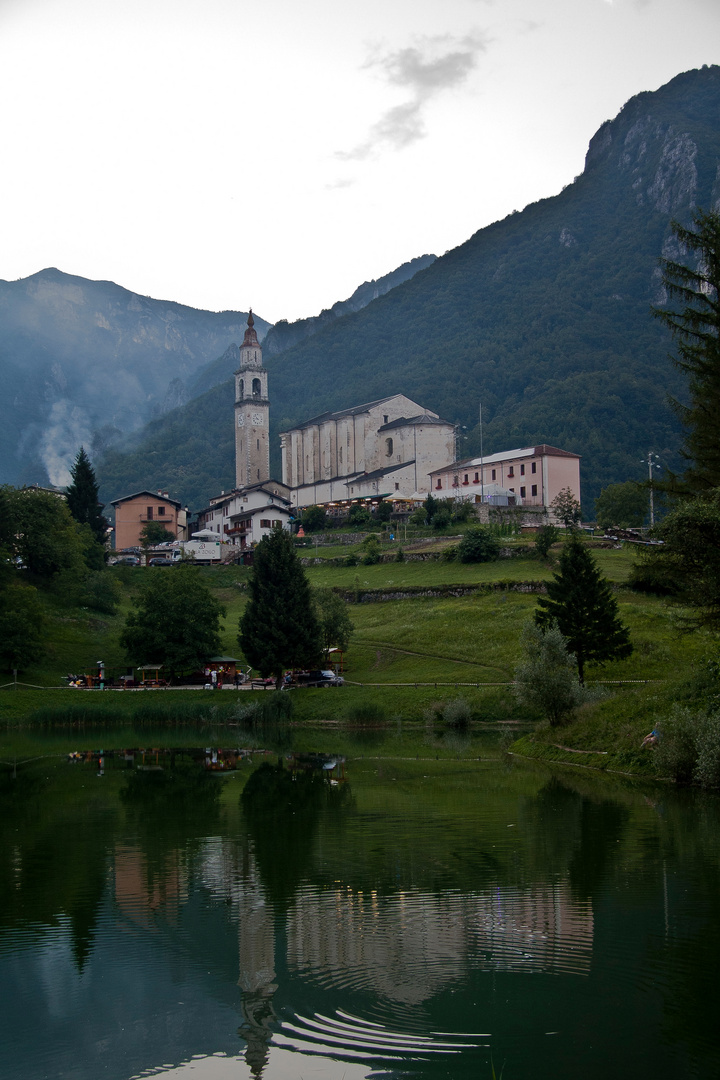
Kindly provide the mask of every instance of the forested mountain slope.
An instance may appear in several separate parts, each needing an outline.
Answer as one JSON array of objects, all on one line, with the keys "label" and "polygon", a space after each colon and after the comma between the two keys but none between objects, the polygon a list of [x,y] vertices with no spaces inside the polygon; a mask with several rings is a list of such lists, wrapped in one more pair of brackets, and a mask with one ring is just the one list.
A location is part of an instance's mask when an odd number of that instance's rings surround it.
[{"label": "forested mountain slope", "polygon": [[[208,312],[135,294],[111,282],[93,281],[51,268],[15,282],[0,281],[0,371],[4,391],[0,396],[0,483],[67,483],[67,464],[74,460],[81,443],[94,452],[188,399],[188,384],[200,367],[243,336],[247,312]],[[256,318],[258,333],[264,334],[270,324]]]},{"label": "forested mountain slope", "polygon": [[[650,308],[663,300],[657,259],[673,250],[671,220],[689,221],[696,206],[708,209],[720,203],[720,68],[712,67],[679,75],[660,90],[636,96],[592,138],[583,173],[562,192],[486,228],[360,312],[348,314],[269,360],[272,433],[322,412],[401,392],[466,428],[461,453],[479,452],[478,410],[482,401],[485,453],[544,441],[582,454],[583,499],[590,511],[601,484],[644,476],[639,459],[652,448],[666,465],[676,464],[681,434],[666,394],[682,395],[685,386],[667,358],[671,344]],[[165,417],[128,458],[109,454],[99,471],[106,497],[146,485],[160,487],[196,505],[233,481],[232,385],[228,383]]]}]

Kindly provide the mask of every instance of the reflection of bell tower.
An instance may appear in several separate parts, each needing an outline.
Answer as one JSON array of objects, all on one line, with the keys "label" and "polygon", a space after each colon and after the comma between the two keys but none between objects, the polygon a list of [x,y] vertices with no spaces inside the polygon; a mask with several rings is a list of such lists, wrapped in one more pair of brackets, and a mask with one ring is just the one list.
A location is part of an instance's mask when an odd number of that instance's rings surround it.
[{"label": "reflection of bell tower", "polygon": [[270,476],[269,461],[269,405],[267,389],[267,372],[262,365],[262,350],[255,331],[253,315],[250,310],[243,342],[240,351],[240,365],[235,374],[235,435],[236,457],[236,486],[240,488],[268,480]]}]

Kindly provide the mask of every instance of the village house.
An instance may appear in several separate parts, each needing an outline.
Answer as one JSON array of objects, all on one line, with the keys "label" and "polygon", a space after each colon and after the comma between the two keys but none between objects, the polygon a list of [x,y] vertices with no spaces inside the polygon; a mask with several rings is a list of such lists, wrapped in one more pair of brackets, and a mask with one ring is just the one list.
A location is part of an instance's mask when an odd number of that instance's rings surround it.
[{"label": "village house", "polygon": [[180,502],[169,497],[167,492],[155,492],[144,490],[115,500],[111,504],[115,511],[115,523],[114,544],[115,550],[123,550],[127,548],[140,546],[140,532],[148,522],[156,521],[164,526],[168,532],[168,540],[175,539],[183,540],[187,538],[187,508],[183,508]]},{"label": "village house", "polygon": [[257,543],[277,526],[287,528],[292,515],[289,489],[277,481],[270,480],[240,488],[211,499],[209,506],[198,514],[197,531],[208,530],[220,536],[223,543],[232,545],[244,550]]},{"label": "village house", "polygon": [[568,488],[580,503],[580,456],[545,444],[535,446],[512,450],[453,463],[430,473],[432,496],[439,499],[457,499],[490,505],[513,505],[547,510],[560,491]]},{"label": "village house", "polygon": [[293,508],[391,496],[407,499],[418,492],[421,497],[429,491],[429,472],[452,461],[454,454],[454,426],[402,394],[397,394],[349,409],[321,414],[281,434],[282,471],[283,481],[291,490]]}]

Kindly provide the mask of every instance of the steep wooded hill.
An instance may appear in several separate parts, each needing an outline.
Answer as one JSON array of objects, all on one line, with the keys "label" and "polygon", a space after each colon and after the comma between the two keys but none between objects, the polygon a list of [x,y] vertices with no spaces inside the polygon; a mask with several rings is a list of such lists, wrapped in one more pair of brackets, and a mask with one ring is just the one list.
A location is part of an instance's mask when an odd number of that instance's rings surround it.
[{"label": "steep wooded hill", "polygon": [[[0,400],[0,483],[67,483],[66,468],[81,444],[95,454],[127,433],[188,400],[188,384],[200,368],[244,334],[247,312],[208,312],[135,294],[111,282],[93,281],[49,269],[15,282],[0,281],[0,371],[4,388]],[[258,333],[262,336],[270,324],[256,318]]]},{"label": "steep wooded hill", "polygon": [[[640,460],[650,448],[668,465],[675,465],[682,433],[666,399],[669,393],[682,397],[684,385],[669,360],[670,341],[650,310],[664,301],[658,267],[659,256],[675,252],[671,229],[673,217],[688,222],[694,209],[720,205],[720,67],[681,74],[659,90],[638,95],[592,137],[583,173],[560,193],[488,227],[358,313],[350,313],[269,360],[272,432],[326,410],[342,408],[401,391],[461,426],[461,454],[479,452],[478,410],[482,403],[486,453],[544,441],[582,454],[583,497],[589,513],[602,484],[644,476]],[[233,481],[232,387],[228,382],[164,418],[129,456],[108,455],[99,471],[106,498],[145,485],[164,488],[196,506]]]}]

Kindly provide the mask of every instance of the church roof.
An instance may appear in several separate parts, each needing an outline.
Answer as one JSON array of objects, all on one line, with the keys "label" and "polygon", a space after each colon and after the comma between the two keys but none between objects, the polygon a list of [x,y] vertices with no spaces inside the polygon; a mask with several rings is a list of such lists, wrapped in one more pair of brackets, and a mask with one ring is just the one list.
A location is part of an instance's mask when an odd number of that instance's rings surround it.
[{"label": "church roof", "polygon": [[368,411],[372,408],[399,396],[395,394],[344,410],[336,411],[329,411],[318,415],[288,430],[298,430],[345,417],[361,414]]},{"label": "church roof", "polygon": [[247,322],[247,328],[245,332],[242,347],[258,347],[259,345],[256,331],[254,329],[254,319],[252,313],[252,309],[250,309]]},{"label": "church roof", "polygon": [[396,428],[411,426],[424,426],[435,425],[453,427],[451,423],[441,418],[427,413],[424,413],[410,418],[402,417],[383,425],[377,429],[378,433],[390,430]]}]

